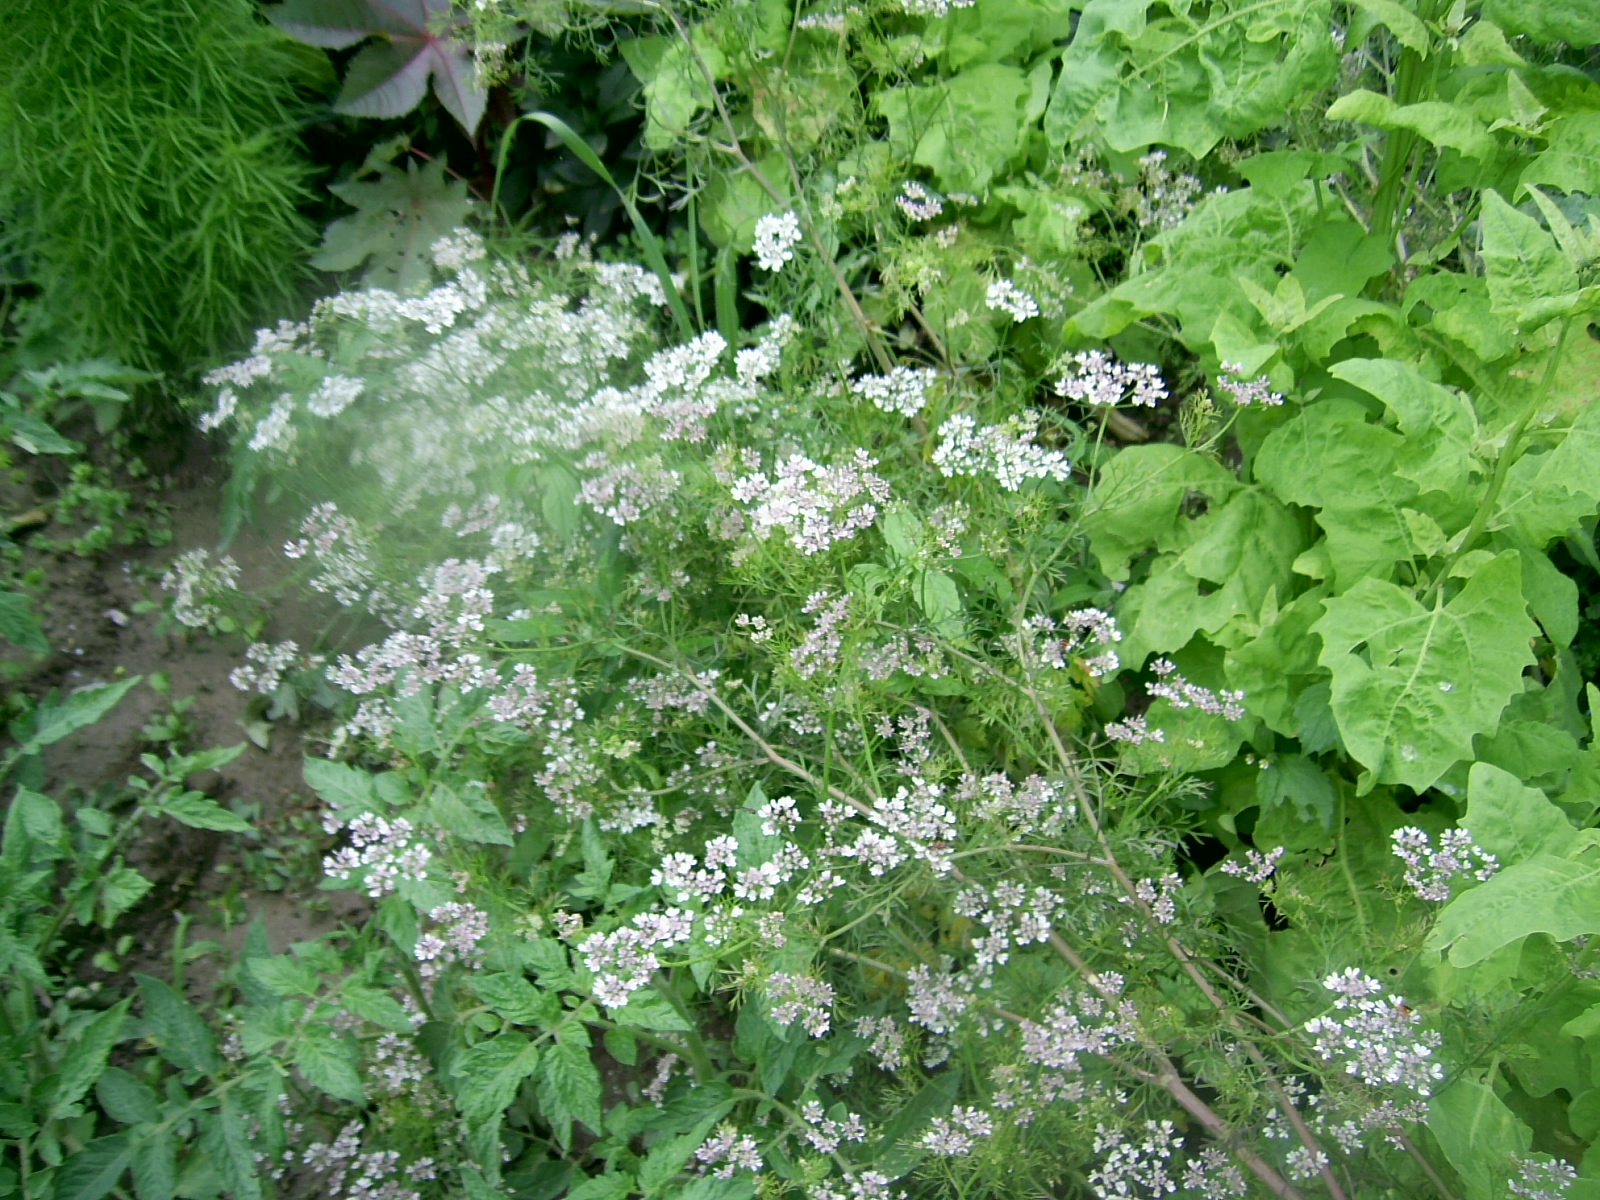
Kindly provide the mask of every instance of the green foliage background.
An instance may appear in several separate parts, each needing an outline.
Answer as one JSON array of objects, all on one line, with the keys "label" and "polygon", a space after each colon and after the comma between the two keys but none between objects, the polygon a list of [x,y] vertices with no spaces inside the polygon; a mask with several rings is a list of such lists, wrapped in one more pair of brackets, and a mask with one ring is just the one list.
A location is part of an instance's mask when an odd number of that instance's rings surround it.
[{"label": "green foliage background", "polygon": [[18,0],[5,6],[5,37],[0,42],[0,221],[39,292],[33,327],[60,357],[113,356],[143,367],[171,370],[215,357],[263,317],[295,308],[314,229],[297,208],[310,199],[310,167],[298,148],[296,126],[329,71],[323,56],[292,42],[260,21],[250,0]]}]

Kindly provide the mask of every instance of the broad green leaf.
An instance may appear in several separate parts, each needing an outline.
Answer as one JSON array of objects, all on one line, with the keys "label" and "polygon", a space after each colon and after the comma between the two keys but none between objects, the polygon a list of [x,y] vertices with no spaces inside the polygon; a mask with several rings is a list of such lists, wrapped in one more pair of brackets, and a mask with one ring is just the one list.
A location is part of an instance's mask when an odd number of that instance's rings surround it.
[{"label": "broad green leaf", "polygon": [[366,812],[373,811],[375,796],[373,777],[368,773],[353,767],[308,755],[304,760],[303,773],[306,784],[311,788],[344,819]]},{"label": "broad green leaf", "polygon": [[1419,791],[1433,785],[1456,761],[1471,757],[1474,736],[1493,732],[1511,698],[1522,690],[1522,671],[1533,659],[1528,640],[1538,634],[1521,596],[1520,565],[1514,551],[1492,557],[1472,575],[1459,594],[1426,610],[1409,591],[1378,579],[1366,578],[1345,593],[1326,599],[1324,616],[1312,628],[1325,642],[1320,660],[1333,674],[1332,708],[1349,754],[1369,770],[1374,782],[1403,784]]},{"label": "broad green leaf", "polygon": [[250,1135],[234,1094],[223,1093],[217,1110],[202,1117],[200,1145],[206,1156],[206,1161],[221,1177],[224,1187],[232,1191],[234,1200],[262,1200],[262,1192]]},{"label": "broad green leaf", "polygon": [[540,1064],[538,1090],[539,1103],[560,1145],[564,1147],[570,1144],[572,1120],[578,1120],[597,1134],[602,1131],[601,1095],[603,1086],[587,1046],[572,1038],[572,1028],[569,1024],[564,1030],[556,1045],[547,1049]]},{"label": "broad green leaf", "polygon": [[1245,707],[1276,731],[1290,737],[1300,737],[1301,729],[1294,710],[1298,699],[1308,686],[1328,676],[1318,661],[1319,641],[1311,632],[1312,625],[1322,616],[1325,587],[1298,596],[1267,621],[1254,639],[1228,650],[1224,661],[1228,688],[1245,691]]},{"label": "broad green leaf", "polygon": [[1416,451],[1397,456],[1397,468],[1423,491],[1452,491],[1460,488],[1476,465],[1474,449],[1479,436],[1478,422],[1469,401],[1460,393],[1427,379],[1415,366],[1388,359],[1350,359],[1328,368],[1331,375],[1361,388],[1383,401]]},{"label": "broad green leaf", "polygon": [[36,653],[49,653],[50,646],[37,619],[33,614],[30,599],[22,592],[0,591],[0,637],[23,649]]},{"label": "broad green leaf", "polygon": [[137,1200],[174,1200],[177,1184],[176,1140],[170,1132],[161,1132],[144,1137],[135,1148],[132,1163],[132,1170]]},{"label": "broad green leaf", "polygon": [[36,753],[43,747],[59,741],[77,730],[93,724],[111,710],[133,688],[142,681],[143,676],[133,676],[115,683],[86,688],[71,694],[61,703],[48,702],[37,712],[35,732],[24,742],[20,752],[23,757]]},{"label": "broad green leaf", "polygon": [[429,799],[429,808],[435,820],[447,832],[467,842],[509,846],[513,844],[513,837],[504,818],[482,787],[467,785],[459,793],[441,782],[434,782]]},{"label": "broad green leaf", "polygon": [[1537,220],[1516,210],[1492,189],[1483,193],[1480,219],[1483,235],[1482,256],[1493,311],[1511,316],[1526,329],[1532,329],[1556,315],[1555,303],[1579,290],[1579,282],[1575,271],[1549,232],[1542,228]]},{"label": "broad green leaf", "polygon": [[1461,894],[1444,907],[1426,945],[1429,950],[1448,951],[1451,964],[1466,968],[1483,960],[1498,949],[1535,933],[1547,933],[1559,942],[1600,932],[1600,859],[1591,851],[1581,862],[1542,853],[1498,872],[1489,880]]},{"label": "broad green leaf", "polygon": [[566,1194],[566,1200],[625,1200],[634,1190],[634,1177],[626,1172],[591,1177],[575,1185]]},{"label": "broad green leaf", "polygon": [[66,1049],[56,1069],[57,1078],[55,1087],[50,1097],[49,1115],[52,1120],[68,1116],[68,1110],[82,1098],[104,1071],[111,1050],[121,1038],[125,1017],[133,999],[127,997],[115,1006],[100,1013],[81,1029]]},{"label": "broad green leaf", "polygon": [[1510,34],[1523,34],[1540,43],[1567,42],[1575,48],[1600,44],[1600,13],[1589,0],[1487,0],[1482,16]]},{"label": "broad green leaf", "polygon": [[320,977],[315,969],[290,955],[279,955],[268,957],[249,957],[244,960],[243,971],[273,996],[279,998],[298,995],[315,996],[320,990]]},{"label": "broad green leaf", "polygon": [[253,831],[253,826],[215,801],[195,792],[171,796],[162,801],[156,811],[194,828],[234,833],[247,833]]},{"label": "broad green leaf", "polygon": [[541,985],[548,989],[559,990],[570,988],[573,984],[574,977],[566,947],[553,938],[542,938],[520,944],[518,951],[522,964],[534,971]]},{"label": "broad green leaf", "polygon": [[486,975],[473,975],[470,980],[471,987],[483,1003],[506,1020],[518,1025],[535,1025],[548,1015],[548,1007],[541,992],[523,976],[504,973]]},{"label": "broad green leaf", "polygon": [[410,1034],[414,1027],[409,1017],[398,1001],[389,993],[363,985],[354,980],[348,980],[340,989],[340,1002],[353,1014],[368,1022],[397,1033]]},{"label": "broad green leaf", "polygon": [[1145,581],[1130,588],[1116,610],[1126,637],[1118,653],[1125,665],[1139,666],[1149,653],[1176,650],[1189,643],[1196,632],[1206,633],[1217,646],[1241,644],[1249,637],[1241,629],[1258,621],[1268,595],[1289,591],[1294,581],[1291,567],[1306,544],[1301,524],[1281,503],[1258,488],[1239,493],[1219,509],[1192,520],[1191,527],[1198,536],[1184,551],[1158,559]]},{"label": "broad green leaf", "polygon": [[99,921],[103,928],[108,928],[124,913],[150,892],[155,884],[132,867],[118,866],[107,873],[98,886]]},{"label": "broad green leaf", "polygon": [[1480,762],[1473,765],[1469,774],[1468,805],[1462,825],[1471,831],[1474,841],[1496,857],[1503,869],[1542,853],[1563,858],[1574,845],[1577,833],[1564,813],[1539,790],[1525,786],[1514,776],[1498,767]]},{"label": "broad green leaf", "polygon": [[125,1125],[158,1121],[157,1096],[153,1090],[125,1070],[115,1066],[106,1068],[94,1083],[97,1100],[108,1115]]},{"label": "broad green leaf", "polygon": [[135,974],[143,1001],[143,1012],[146,1035],[154,1041],[161,1056],[180,1069],[196,1068],[208,1072],[216,1070],[220,1064],[212,1031],[196,1009],[166,982],[146,975]]},{"label": "broad green leaf", "polygon": [[1532,1132],[1489,1086],[1468,1078],[1457,1078],[1429,1101],[1427,1123],[1448,1160],[1467,1184],[1467,1200],[1499,1200],[1503,1178],[1512,1168],[1512,1156],[1525,1153],[1532,1144]]},{"label": "broad green leaf", "polygon": [[1485,364],[1502,358],[1515,348],[1514,330],[1510,323],[1491,309],[1486,281],[1481,277],[1438,271],[1421,274],[1406,287],[1404,309],[1408,315],[1419,304],[1425,304],[1429,310],[1428,327],[1462,344]]},{"label": "broad green leaf", "polygon": [[1409,560],[1420,553],[1403,510],[1418,507],[1418,485],[1400,472],[1400,464],[1408,449],[1406,439],[1392,431],[1368,422],[1362,405],[1343,398],[1329,398],[1307,408],[1266,438],[1254,462],[1255,476],[1283,501],[1318,508],[1317,523],[1324,529],[1335,582],[1342,589],[1368,576],[1389,577],[1396,562]]},{"label": "broad green leaf", "polygon": [[358,211],[328,225],[321,246],[310,262],[327,271],[349,271],[365,265],[364,284],[408,294],[429,285],[433,272],[431,246],[465,223],[471,207],[466,181],[446,180],[442,160],[421,164],[409,159],[403,171],[378,157],[369,157],[365,170],[377,176],[375,181],[354,180],[329,186],[329,190]]},{"label": "broad green leaf", "polygon": [[958,586],[953,578],[942,571],[922,570],[917,574],[914,594],[919,607],[930,623],[941,636],[960,639],[964,631],[962,616],[964,611]]},{"label": "broad green leaf", "polygon": [[1395,0],[1353,0],[1353,6],[1375,19],[1390,31],[1401,45],[1426,58],[1431,44],[1431,36],[1427,24],[1409,8]]},{"label": "broad green leaf", "polygon": [[714,1116],[703,1120],[695,1128],[680,1136],[658,1142],[651,1148],[638,1172],[638,1187],[650,1198],[661,1194],[665,1200],[666,1189],[673,1184],[714,1127],[718,1118]]},{"label": "broad green leaf", "polygon": [[115,1187],[132,1160],[133,1146],[128,1133],[119,1133],[91,1141],[65,1159],[54,1181],[54,1200],[99,1200]]},{"label": "broad green leaf", "polygon": [[5,826],[5,844],[7,852],[13,852],[15,838],[19,840],[24,837],[31,843],[33,855],[40,858],[56,858],[63,853],[60,844],[66,833],[59,802],[25,787],[19,787],[7,812]]},{"label": "broad green leaf", "polygon": [[1365,89],[1357,89],[1340,97],[1327,111],[1327,119],[1335,121],[1353,121],[1386,130],[1410,130],[1437,147],[1453,149],[1470,158],[1484,160],[1496,153],[1497,144],[1484,125],[1467,108],[1440,101],[1428,101],[1400,107],[1387,97]]},{"label": "broad green leaf", "polygon": [[1568,193],[1600,194],[1600,112],[1576,111],[1565,115],[1548,128],[1546,148],[1524,170],[1520,178],[1521,186],[1544,185]]},{"label": "broad green leaf", "polygon": [[1541,438],[1534,448],[1524,452],[1507,473],[1492,525],[1509,527],[1539,549],[1577,527],[1586,518],[1600,510],[1600,404],[1584,404],[1560,441],[1548,449],[1548,437]]},{"label": "broad green leaf", "polygon": [[[883,88],[873,98],[890,127],[890,142],[897,154],[931,170],[939,187],[981,193],[995,175],[1003,171],[1018,152],[1029,124],[1043,111],[1044,97],[1037,78],[1032,78],[1017,66],[984,62],[934,85]],[[1046,62],[1041,80],[1047,88],[1050,68]]]},{"label": "broad green leaf", "polygon": [[661,1032],[675,1032],[688,1031],[690,1026],[669,1001],[649,991],[636,992],[627,1005],[610,1011],[612,1019],[622,1026]]},{"label": "broad green leaf", "polygon": [[293,1060],[295,1067],[306,1081],[330,1096],[355,1103],[364,1103],[366,1098],[359,1067],[359,1057],[352,1042],[325,1026],[311,1025],[305,1031],[306,1035],[295,1043]]},{"label": "broad green leaf", "polygon": [[1324,830],[1332,830],[1338,803],[1337,793],[1327,774],[1312,761],[1302,755],[1286,754],[1264,760],[1257,776],[1256,795],[1264,816],[1279,806],[1290,804],[1301,821],[1318,823]]},{"label": "broad green leaf", "polygon": [[455,1093],[458,1110],[469,1124],[480,1124],[497,1118],[514,1099],[522,1082],[538,1069],[541,1050],[520,1033],[511,1030],[474,1046],[457,1058],[452,1072],[458,1080]]},{"label": "broad green leaf", "polygon": [[1240,486],[1232,474],[1211,459],[1171,444],[1154,443],[1122,449],[1103,467],[1079,522],[1102,569],[1113,580],[1127,580],[1132,559],[1146,549],[1177,550],[1191,542],[1196,534],[1193,523],[1200,510],[1196,502],[1202,499],[1206,505],[1221,503]]},{"label": "broad green leaf", "polygon": [[356,116],[388,118],[405,116],[421,103],[429,88],[470,137],[480,124],[488,99],[468,44],[449,36],[452,21],[450,0],[286,0],[265,10],[266,17],[291,37],[312,45],[337,49],[374,37],[347,66],[345,83],[334,110]]}]

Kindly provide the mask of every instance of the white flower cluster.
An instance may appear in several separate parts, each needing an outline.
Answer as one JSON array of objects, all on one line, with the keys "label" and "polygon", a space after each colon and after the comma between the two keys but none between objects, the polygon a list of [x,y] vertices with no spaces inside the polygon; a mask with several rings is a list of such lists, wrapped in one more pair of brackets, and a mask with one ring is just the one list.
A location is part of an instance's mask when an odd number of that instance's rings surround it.
[{"label": "white flower cluster", "polygon": [[1071,475],[1071,463],[1061,451],[1047,450],[1036,444],[1039,414],[1027,412],[1008,419],[1004,424],[979,427],[973,416],[958,413],[945,420],[939,431],[941,441],[933,455],[933,463],[946,477],[991,475],[1004,490],[1015,492],[1029,479],[1053,479],[1064,483]]},{"label": "white flower cluster", "polygon": [[1241,863],[1231,859],[1224,862],[1220,868],[1223,873],[1243,878],[1252,883],[1263,884],[1273,875],[1286,850],[1282,845],[1264,854],[1252,849],[1245,849],[1246,863]]},{"label": "white flower cluster", "polygon": [[1009,279],[999,279],[988,284],[986,296],[986,305],[990,310],[1003,312],[1019,323],[1040,315],[1039,302]]},{"label": "white flower cluster", "polygon": [[1169,1161],[1182,1144],[1171,1121],[1145,1121],[1142,1131],[1131,1138],[1118,1129],[1096,1126],[1095,1153],[1105,1155],[1101,1165],[1089,1175],[1097,1197],[1107,1200],[1113,1198],[1143,1196],[1157,1197],[1174,1193],[1179,1188],[1169,1171]]},{"label": "white flower cluster", "polygon": [[772,1021],[785,1027],[799,1022],[810,1036],[821,1039],[831,1028],[832,1008],[835,998],[834,988],[826,982],[806,975],[779,972],[770,976],[766,984]]},{"label": "white flower cluster", "polygon": [[452,901],[431,910],[428,918],[443,928],[420,934],[413,953],[419,964],[419,973],[423,979],[433,979],[449,964],[458,963],[473,969],[482,969],[483,959],[480,944],[489,934],[488,913],[472,905]]},{"label": "white flower cluster", "polygon": [[794,249],[801,239],[801,231],[797,215],[791,210],[780,214],[766,214],[757,221],[754,238],[754,252],[760,267],[775,273],[794,258]]},{"label": "white flower cluster", "polygon": [[878,461],[860,449],[850,459],[832,466],[817,463],[802,453],[791,455],[778,462],[772,480],[763,471],[746,475],[735,483],[732,493],[735,502],[754,505],[749,517],[756,537],[764,541],[774,532],[783,532],[798,551],[809,556],[823,552],[839,542],[851,539],[876,521],[880,505],[889,500],[889,484],[871,470]]},{"label": "white flower cluster", "polygon": [[346,828],[351,842],[324,859],[324,871],[328,878],[350,884],[357,873],[365,871],[365,886],[368,897],[378,899],[395,891],[402,879],[416,880],[424,877],[433,853],[420,838],[414,826],[403,817],[390,820],[372,813],[363,813],[345,823],[334,817],[324,820],[324,827],[330,834]]},{"label": "white flower cluster", "polygon": [[1243,365],[1235,363],[1223,363],[1218,380],[1219,387],[1234,404],[1245,407],[1256,405],[1267,407],[1281,406],[1285,401],[1284,395],[1272,390],[1270,380],[1264,375],[1246,379]]},{"label": "white flower cluster", "polygon": [[901,10],[908,15],[940,18],[948,15],[950,10],[971,7],[977,0],[899,0]]},{"label": "white flower cluster", "polygon": [[1093,607],[1069,611],[1058,619],[1040,613],[1026,618],[1019,629],[1007,639],[1007,649],[1027,668],[1040,664],[1060,670],[1076,663],[1091,677],[1102,678],[1117,671],[1121,663],[1113,646],[1123,638],[1112,615]]},{"label": "white flower cluster", "polygon": [[934,1118],[918,1144],[931,1153],[947,1157],[963,1156],[972,1152],[979,1140],[991,1137],[994,1131],[993,1117],[983,1110],[971,1107],[956,1106],[948,1118],[942,1117]]},{"label": "white flower cluster", "polygon": [[291,640],[276,644],[253,643],[246,649],[246,663],[230,672],[230,683],[238,690],[270,696],[276,692],[286,672],[299,660],[300,652],[296,643]]},{"label": "white flower cluster", "polygon": [[1441,834],[1438,848],[1434,850],[1427,832],[1413,826],[1407,826],[1395,830],[1391,835],[1393,853],[1405,863],[1405,882],[1424,900],[1437,903],[1447,902],[1451,897],[1452,879],[1465,876],[1481,882],[1492,878],[1499,868],[1497,858],[1474,843],[1470,831],[1465,829],[1451,829]]},{"label": "white flower cluster", "polygon": [[1169,395],[1157,367],[1151,364],[1121,362],[1098,350],[1079,352],[1069,360],[1066,372],[1054,387],[1059,394],[1095,407],[1108,407],[1127,402],[1139,407],[1153,407]]},{"label": "white flower cluster", "polygon": [[688,940],[692,930],[692,916],[674,907],[661,913],[643,913],[636,916],[631,926],[624,926],[610,933],[592,933],[578,948],[594,978],[592,993],[600,1004],[613,1009],[625,1006],[632,994],[649,985],[652,975],[661,965],[656,950],[678,945]]},{"label": "white flower cluster", "polygon": [[880,410],[908,417],[915,417],[925,407],[927,390],[938,377],[938,373],[932,370],[897,366],[885,375],[867,375],[850,382],[850,392],[866,399]]},{"label": "white flower cluster", "polygon": [[223,556],[213,565],[208,550],[196,549],[180,555],[160,580],[162,590],[173,593],[172,615],[180,624],[193,628],[207,628],[223,614],[215,599],[222,593],[236,591],[240,568],[230,556]]},{"label": "white flower cluster", "polygon": [[943,203],[940,197],[920,182],[908,181],[903,184],[900,194],[895,197],[895,204],[913,221],[928,221],[936,218],[943,213]]},{"label": "white flower cluster", "polygon": [[1323,980],[1323,987],[1335,994],[1334,1013],[1309,1020],[1304,1029],[1313,1036],[1315,1050],[1327,1063],[1342,1065],[1345,1073],[1376,1089],[1404,1093],[1425,1100],[1436,1082],[1444,1078],[1443,1066],[1431,1057],[1443,1042],[1439,1034],[1420,1028],[1422,1018],[1399,997],[1384,997],[1382,984],[1353,967]]}]

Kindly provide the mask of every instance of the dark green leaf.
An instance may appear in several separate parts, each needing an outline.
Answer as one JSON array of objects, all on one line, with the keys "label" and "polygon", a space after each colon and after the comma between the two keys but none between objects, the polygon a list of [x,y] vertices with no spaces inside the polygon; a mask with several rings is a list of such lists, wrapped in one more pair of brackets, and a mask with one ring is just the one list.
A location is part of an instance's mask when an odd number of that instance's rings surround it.
[{"label": "dark green leaf", "polygon": [[218,1109],[202,1116],[200,1145],[207,1157],[208,1164],[221,1176],[224,1186],[234,1193],[234,1200],[262,1200],[262,1192],[248,1130],[233,1094],[223,1093]]},{"label": "dark green leaf", "polygon": [[41,627],[33,614],[29,599],[24,593],[5,591],[0,593],[0,637],[23,649],[36,653],[49,653],[50,647]]},{"label": "dark green leaf", "polygon": [[603,1129],[600,1102],[602,1088],[600,1078],[588,1048],[569,1038],[572,1031],[569,1026],[558,1042],[545,1053],[539,1074],[538,1096],[541,1107],[560,1144],[566,1147],[570,1142],[570,1125],[573,1120],[580,1121],[597,1134]]},{"label": "dark green leaf", "polygon": [[66,1159],[55,1178],[54,1200],[99,1200],[114,1188],[132,1160],[133,1148],[128,1133],[119,1133],[91,1141]]},{"label": "dark green leaf", "polygon": [[332,1097],[357,1103],[366,1102],[355,1047],[348,1038],[334,1034],[330,1028],[314,1025],[307,1028],[305,1037],[296,1043],[294,1050],[294,1065],[306,1081]]},{"label": "dark green leaf", "polygon": [[155,1092],[128,1072],[118,1067],[107,1067],[95,1084],[96,1097],[103,1109],[114,1119],[125,1124],[156,1121],[158,1117],[157,1100]]},{"label": "dark green leaf", "polygon": [[253,827],[249,822],[224,808],[215,800],[209,800],[196,792],[189,792],[183,795],[172,795],[164,800],[157,811],[193,829],[216,829],[220,834],[248,834]]},{"label": "dark green leaf", "polygon": [[143,1001],[146,1035],[154,1041],[161,1056],[180,1069],[196,1068],[208,1072],[215,1071],[219,1065],[213,1032],[195,1008],[168,984],[148,975],[135,974]]},{"label": "dark green leaf", "polygon": [[132,1163],[132,1170],[137,1200],[174,1200],[177,1183],[176,1140],[170,1132],[154,1133],[140,1141],[135,1150]]},{"label": "dark green leaf", "polygon": [[67,1110],[81,1099],[104,1071],[111,1050],[121,1038],[125,1016],[132,1002],[131,996],[99,1014],[83,1027],[67,1048],[57,1067],[57,1082],[50,1099],[50,1118],[56,1119],[67,1115]]},{"label": "dark green leaf", "polygon": [[521,1033],[508,1031],[470,1048],[456,1060],[453,1072],[458,1081],[455,1096],[458,1109],[469,1126],[487,1122],[498,1117],[515,1097],[522,1082],[538,1069],[541,1051]]},{"label": "dark green leaf", "polygon": [[37,712],[35,732],[24,742],[21,752],[24,756],[35,753],[43,747],[59,741],[77,730],[93,724],[113,708],[133,688],[142,681],[143,676],[133,676],[113,684],[90,687],[73,693],[60,703],[47,703]]}]

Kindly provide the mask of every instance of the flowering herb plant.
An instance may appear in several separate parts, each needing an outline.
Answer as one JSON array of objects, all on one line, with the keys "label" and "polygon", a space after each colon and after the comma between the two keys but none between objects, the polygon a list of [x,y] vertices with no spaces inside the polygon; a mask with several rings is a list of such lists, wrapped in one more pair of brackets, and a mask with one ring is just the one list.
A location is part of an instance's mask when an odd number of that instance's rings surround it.
[{"label": "flowering herb plant", "polygon": [[[678,165],[717,256],[702,297],[697,242],[682,283],[702,322],[669,335],[663,278],[566,238],[539,262],[508,261],[467,231],[436,242],[426,290],[341,292],[218,372],[207,424],[231,437],[240,495],[261,480],[299,501],[286,550],[308,585],[366,620],[370,639],[330,650],[325,678],[348,697],[341,724],[305,771],[325,807],[328,885],[361,889],[375,917],[339,947],[246,958],[270,1012],[240,1038],[294,1081],[258,1152],[336,1196],[764,1197],[1584,1195],[1595,1190],[1594,982],[1597,694],[1576,671],[1577,586],[1600,505],[1590,404],[1593,234],[1585,230],[1593,85],[1568,60],[1583,17],[1525,5],[1052,4],[983,0],[830,10],[762,3],[672,10],[622,50],[644,86],[647,145]],[[311,663],[293,646],[258,644],[238,680],[264,692]],[[762,320],[740,324],[737,280]],[[1365,151],[1344,121],[1382,132]],[[1486,187],[1455,155],[1496,170]]]}]

